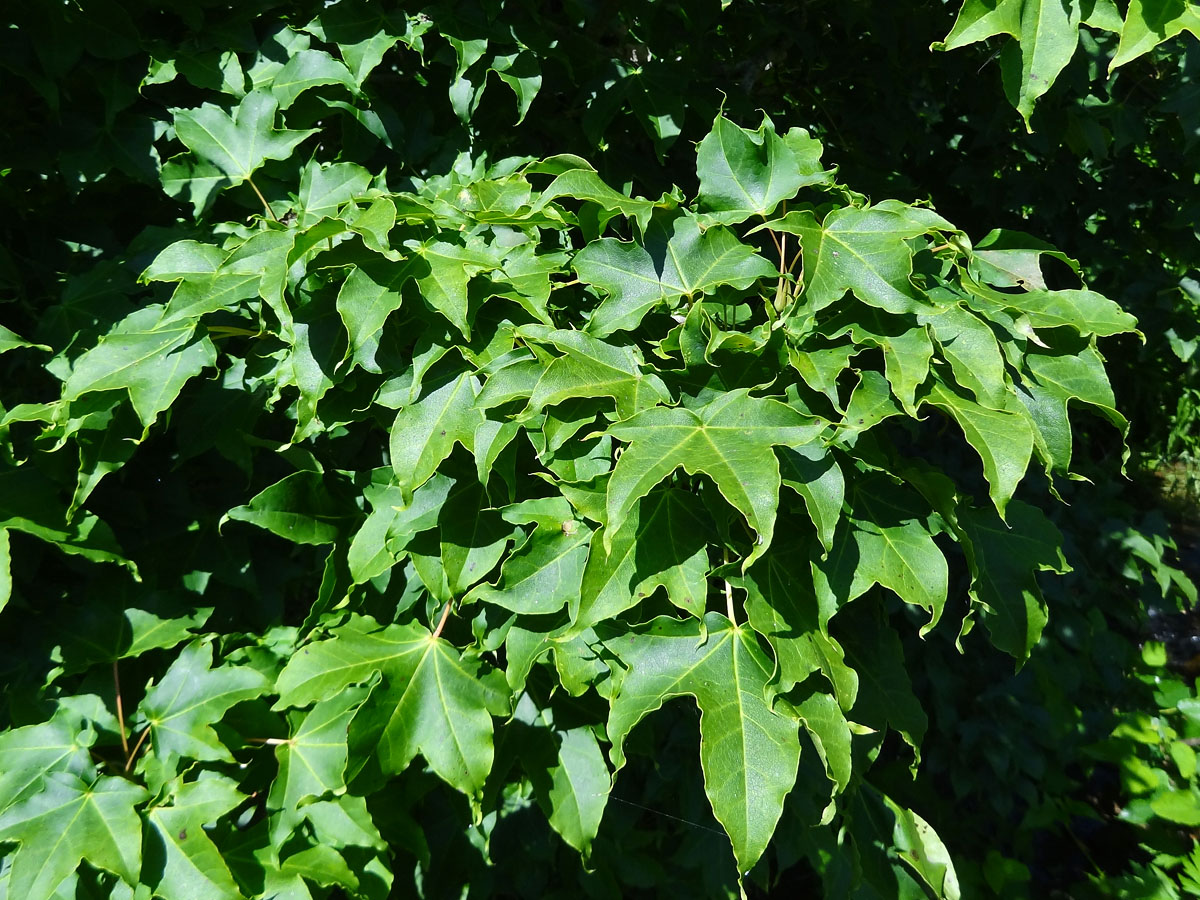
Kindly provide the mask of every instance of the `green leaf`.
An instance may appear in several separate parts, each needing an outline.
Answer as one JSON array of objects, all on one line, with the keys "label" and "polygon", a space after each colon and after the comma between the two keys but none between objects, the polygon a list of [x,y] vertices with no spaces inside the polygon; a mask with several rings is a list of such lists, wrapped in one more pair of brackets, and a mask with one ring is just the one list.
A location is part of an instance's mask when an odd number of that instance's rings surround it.
[{"label": "green leaf", "polygon": [[320,219],[336,215],[340,207],[348,201],[361,195],[367,190],[371,179],[370,172],[362,167],[351,163],[334,163],[322,164],[313,159],[301,171],[299,200],[302,211],[295,224],[302,229],[315,225]]},{"label": "green leaf", "polygon": [[179,758],[233,762],[233,757],[212,727],[235,704],[261,696],[269,687],[268,678],[253,668],[224,664],[212,669],[213,647],[211,642],[197,640],[186,646],[158,683],[149,689],[139,705],[134,721],[150,729],[150,743],[158,763],[169,770],[178,765]]},{"label": "green leaf", "polygon": [[348,731],[351,720],[369,693],[369,689],[349,687],[336,696],[316,703],[308,712],[289,712],[290,737],[276,744],[275,753],[279,769],[267,795],[267,808],[278,811],[272,822],[272,834],[276,843],[280,845],[303,818],[302,806],[308,801],[344,791],[348,749]]},{"label": "green leaf", "polygon": [[968,539],[963,545],[972,574],[971,597],[977,602],[993,643],[1019,660],[1026,658],[1039,639],[1048,617],[1046,605],[1036,579],[1037,571],[1051,571],[1062,574],[1070,570],[1062,551],[1062,538],[1057,529],[1040,510],[1015,499],[1010,503],[1006,522],[1001,522],[990,510],[960,509],[958,519]]},{"label": "green leaf", "polygon": [[0,734],[0,751],[6,763],[0,774],[0,812],[40,791],[48,775],[57,772],[68,772],[90,781],[95,775],[89,749],[96,737],[94,730],[82,721],[79,715],[61,706],[48,721],[7,730]]},{"label": "green leaf", "polygon": [[[594,169],[582,159],[573,158],[571,163],[580,166],[560,172],[538,197],[531,207],[531,213],[539,213],[549,204],[564,197],[585,201],[596,204],[608,212],[617,212],[626,217],[635,219],[644,233],[648,226],[655,204],[648,200],[631,198],[616,191],[605,183]],[[531,167],[530,172],[547,171],[554,160],[549,160]]]},{"label": "green leaf", "polygon": [[474,377],[465,373],[426,391],[417,402],[400,410],[390,430],[390,457],[396,480],[406,500],[410,501],[414,491],[427,481],[450,454],[456,442],[473,453],[475,431],[484,420],[483,412],[474,407],[479,385]]},{"label": "green leaf", "polygon": [[1033,428],[1025,410],[1011,394],[1007,396],[1005,409],[991,409],[968,399],[936,381],[926,399],[922,401],[947,413],[958,423],[968,441],[981,457],[989,488],[989,495],[1001,516],[1026,471],[1033,450]]},{"label": "green leaf", "polygon": [[1018,37],[1020,33],[1022,0],[966,0],[960,9],[953,27],[943,42],[935,42],[930,49],[953,50],[1001,34]]},{"label": "green leaf", "polygon": [[543,371],[532,392],[526,413],[540,412],[545,408],[572,398],[612,397],[616,403],[618,418],[626,419],[645,409],[670,400],[670,394],[661,378],[654,374],[643,373],[641,355],[633,348],[616,346],[580,332],[559,330],[540,335],[530,332],[530,336],[550,344],[566,354],[553,360]]},{"label": "green leaf", "polygon": [[814,562],[817,594],[828,619],[832,612],[859,597],[875,584],[884,585],[906,603],[922,607],[931,617],[921,630],[922,635],[933,628],[940,618],[948,595],[948,565],[927,524],[928,508],[915,492],[895,484],[888,476],[877,474],[855,478],[848,499],[852,511],[839,527],[832,550],[826,558]]},{"label": "green leaf", "polygon": [[424,263],[428,273],[416,273],[416,280],[424,300],[435,310],[440,313],[469,341],[471,336],[468,313],[468,301],[467,286],[472,277],[480,273],[500,268],[502,260],[497,251],[489,248],[467,247],[432,239],[423,243],[411,240],[404,243]]},{"label": "green leaf", "polygon": [[466,602],[481,600],[518,613],[529,614],[543,614],[556,612],[579,595],[592,532],[571,517],[559,523],[559,528],[537,528],[526,542],[505,559],[500,578],[496,585],[480,584],[467,596]]},{"label": "green leaf", "polygon": [[489,680],[481,680],[478,664],[463,658],[454,647],[416,623],[371,631],[372,620],[355,616],[348,625],[334,630],[332,638],[307,645],[288,664],[278,678],[279,706],[296,706],[333,696],[348,685],[365,681],[377,671],[384,677],[356,716],[351,727],[351,753],[373,752],[384,773],[400,773],[420,752],[435,772],[448,783],[471,796],[478,796],[491,768],[493,758],[491,713],[507,712],[507,697]]},{"label": "green leaf", "polygon": [[1025,358],[1025,364],[1032,378],[1026,379],[1018,396],[1028,411],[1037,431],[1038,449],[1046,454],[1048,468],[1065,474],[1070,468],[1073,440],[1067,406],[1075,399],[1088,404],[1109,421],[1125,436],[1130,424],[1115,408],[1116,402],[1099,354],[1093,346],[1086,346],[1074,354],[1058,354],[1030,353]]},{"label": "green leaf", "polygon": [[238,790],[235,780],[212,772],[203,772],[198,780],[180,786],[170,805],[153,807],[147,815],[147,875],[157,869],[161,873],[151,881],[155,896],[168,900],[239,900],[243,897],[218,849],[206,831],[219,819],[248,798]]},{"label": "green leaf", "polygon": [[4,353],[10,350],[21,348],[34,348],[48,351],[52,349],[47,345],[32,343],[24,340],[14,332],[0,324],[0,354]]},{"label": "green leaf", "polygon": [[1109,73],[1143,55],[1161,43],[1187,30],[1200,38],[1200,12],[1193,3],[1180,0],[1130,0],[1124,23],[1120,31],[1121,37],[1117,51],[1109,66]]},{"label": "green leaf", "polygon": [[612,761],[618,771],[625,764],[624,743],[630,731],[645,716],[673,697],[692,695],[700,706],[701,758],[706,792],[716,817],[729,835],[740,872],[748,872],[766,849],[782,811],[784,799],[795,783],[799,757],[796,721],[771,711],[766,692],[773,666],[756,642],[753,631],[735,626],[717,613],[708,613],[703,621],[657,618],[644,630],[604,641],[627,668],[619,694],[613,699],[608,725]]},{"label": "green leaf", "polygon": [[[1074,54],[1078,43],[1078,32],[1080,21],[1080,9],[1078,0],[1023,0],[1019,38],[1019,70],[1015,64],[1015,55],[1006,55],[1001,61],[1005,71],[1005,89],[1014,105],[1023,117],[1028,131],[1032,131],[1030,121],[1037,100],[1048,90]],[[1019,78],[1016,84],[1012,84],[1013,78]]]},{"label": "green leaf", "polygon": [[713,479],[721,493],[745,518],[758,537],[757,544],[743,563],[744,569],[765,552],[772,538],[780,482],[779,465],[772,448],[777,445],[796,447],[813,441],[822,431],[825,424],[776,400],[754,398],[744,389],[729,392],[697,410],[653,408],[608,428],[608,435],[630,443],[616,464],[608,487],[605,549],[611,553],[613,534],[619,531],[636,501],[678,468],[690,474],[705,473]]},{"label": "green leaf", "polygon": [[342,285],[336,301],[337,309],[345,326],[349,339],[343,363],[350,361],[367,371],[379,374],[382,370],[376,358],[382,330],[390,314],[400,308],[402,300],[398,282],[404,273],[396,273],[397,277],[377,280],[378,274],[366,268],[355,267]]},{"label": "green leaf", "polygon": [[0,528],[0,613],[6,607],[12,596],[13,588],[11,569],[11,553],[9,532],[7,528]]},{"label": "green leaf", "polygon": [[802,247],[805,284],[804,298],[815,312],[839,300],[849,291],[864,302],[895,314],[926,312],[930,305],[912,282],[912,249],[907,242],[928,232],[931,226],[910,208],[891,200],[874,206],[863,209],[848,207],[833,210],[820,221],[809,210],[797,211],[761,226],[775,231],[799,235]]},{"label": "green leaf", "polygon": [[141,866],[141,825],[134,806],[146,800],[149,795],[145,789],[122,778],[102,777],[90,786],[71,773],[57,773],[46,778],[44,790],[9,808],[0,816],[0,841],[15,841],[20,843],[8,881],[9,895],[36,900],[50,900],[60,885],[74,873],[82,861],[116,875],[130,886],[137,885]]},{"label": "green leaf", "polygon": [[764,115],[762,123],[756,131],[741,128],[719,114],[710,131],[697,147],[697,172],[700,183],[697,204],[705,221],[728,225],[740,223],[756,215],[765,217],[773,213],[780,202],[790,199],[805,185],[830,182],[830,174],[820,168],[821,145],[800,129],[793,129],[786,139],[779,136],[770,118]]},{"label": "green leaf", "polygon": [[194,340],[195,322],[160,323],[162,307],[148,306],[129,315],[104,335],[96,346],[76,359],[63,386],[63,400],[70,401],[90,392],[127,389],[136,414],[147,429],[156,421],[158,414],[171,406],[188,380],[216,362],[216,351],[208,337]]},{"label": "green leaf", "polygon": [[206,103],[199,108],[174,111],[174,123],[177,136],[201,161],[213,166],[226,176],[232,185],[237,185],[248,179],[267,159],[284,160],[291,155],[298,144],[318,130],[276,130],[274,126],[277,103],[276,97],[261,90],[253,90],[243,98],[231,116],[219,107]]},{"label": "green leaf", "polygon": [[715,226],[701,231],[698,221],[692,216],[680,215],[668,226],[656,223],[648,230],[644,245],[606,237],[590,243],[575,255],[572,265],[581,281],[599,288],[608,296],[592,314],[587,330],[595,337],[603,338],[615,332],[636,328],[646,314],[659,305],[674,308],[683,297],[690,303],[700,295],[711,294],[720,286],[727,285],[736,290],[746,290],[760,278],[778,276],[776,268],[723,227]]},{"label": "green leaf", "polygon": [[702,615],[706,605],[708,568],[707,544],[714,535],[710,520],[699,499],[693,494],[674,488],[651,491],[631,508],[627,517],[611,539],[607,538],[607,529],[602,529],[593,538],[580,589],[570,602],[571,626],[568,633],[575,634],[635,606],[661,586],[665,587],[670,601],[676,606],[696,616]]},{"label": "green leaf", "polygon": [[322,85],[341,84],[352,93],[357,93],[358,83],[344,64],[323,50],[305,49],[290,56],[286,64],[275,76],[270,85],[271,93],[278,102],[281,110],[287,110],[305,90]]},{"label": "green leaf", "polygon": [[357,517],[357,510],[332,492],[327,485],[330,477],[310,470],[301,470],[285,477],[253,497],[248,504],[230,509],[224,518],[249,523],[265,529],[281,537],[298,544],[331,544],[344,534],[350,522]]},{"label": "green leaf", "polygon": [[811,547],[797,528],[785,543],[778,545],[743,575],[730,577],[730,582],[746,591],[746,610],[751,626],[766,638],[774,651],[779,667],[777,678],[783,691],[803,682],[814,672],[821,671],[834,689],[842,709],[851,709],[858,691],[858,675],[846,664],[842,647],[824,628],[809,566]]},{"label": "green leaf", "polygon": [[834,530],[841,513],[844,497],[844,478],[841,470],[833,456],[814,444],[791,448],[776,448],[776,454],[780,462],[782,483],[798,493],[804,500],[806,508],[826,552],[832,547]]},{"label": "green leaf", "polygon": [[920,317],[920,321],[931,328],[944,358],[949,361],[956,383],[971,391],[978,403],[993,409],[1005,409],[1008,387],[1005,376],[1004,360],[994,334],[985,322],[971,312],[957,304],[944,309],[936,315]]}]

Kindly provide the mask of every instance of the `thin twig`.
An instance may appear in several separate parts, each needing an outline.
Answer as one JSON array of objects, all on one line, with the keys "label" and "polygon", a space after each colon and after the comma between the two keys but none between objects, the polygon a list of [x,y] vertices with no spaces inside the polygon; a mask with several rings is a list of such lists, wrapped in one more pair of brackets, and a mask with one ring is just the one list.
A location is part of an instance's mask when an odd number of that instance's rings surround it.
[{"label": "thin twig", "polygon": [[148,724],[141,734],[127,758],[124,771],[129,772],[136,757],[138,752],[149,733],[150,729]]},{"label": "thin twig", "polygon": [[292,743],[292,739],[271,738],[249,737],[245,739],[247,743],[251,743],[274,746],[283,745],[287,745]]},{"label": "thin twig", "polygon": [[129,758],[129,748],[126,736],[126,726],[123,711],[123,703],[119,678],[118,663],[115,659],[112,664],[115,693],[116,701],[115,702],[122,748],[126,758]]},{"label": "thin twig", "polygon": [[246,181],[252,188],[264,206],[273,221],[277,222],[279,221],[266,199],[259,189],[249,177],[247,177]]},{"label": "thin twig", "polygon": [[437,639],[441,634],[448,617],[450,609],[453,604],[453,600],[452,599],[446,603],[436,627],[432,634],[432,639]]}]

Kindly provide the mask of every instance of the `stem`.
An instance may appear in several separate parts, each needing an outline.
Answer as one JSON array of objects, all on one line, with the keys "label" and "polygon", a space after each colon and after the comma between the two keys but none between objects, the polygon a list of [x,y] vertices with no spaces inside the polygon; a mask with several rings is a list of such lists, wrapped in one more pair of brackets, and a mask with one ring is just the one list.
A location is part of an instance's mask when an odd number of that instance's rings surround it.
[{"label": "stem", "polygon": [[262,193],[254,183],[251,178],[247,177],[246,180],[260,200],[273,221],[277,222],[279,221],[269,204]]},{"label": "stem", "polygon": [[[734,607],[732,589],[732,585],[728,580],[724,580],[724,589],[727,611],[727,616],[732,624],[736,626],[737,624]],[[724,563],[729,564],[729,553],[727,548],[723,549]]]},{"label": "stem", "polygon": [[126,727],[123,712],[123,703],[119,678],[118,663],[115,659],[112,664],[115,693],[116,698],[115,702],[122,748],[123,752],[128,760],[129,757],[129,748],[126,736]]},{"label": "stem", "polygon": [[444,607],[440,618],[435,629],[432,634],[432,639],[437,639],[441,634],[447,620],[453,600],[449,600]]},{"label": "stem", "polygon": [[269,738],[250,737],[244,739],[250,743],[274,746],[281,745],[287,745],[292,743],[291,739]]},{"label": "stem", "polygon": [[938,246],[930,248],[930,253],[936,253],[942,250],[949,249],[953,246],[949,241]]},{"label": "stem", "polygon": [[129,772],[135,759],[137,754],[149,733],[150,729],[148,724],[141,734],[130,753],[127,757],[124,771]]}]

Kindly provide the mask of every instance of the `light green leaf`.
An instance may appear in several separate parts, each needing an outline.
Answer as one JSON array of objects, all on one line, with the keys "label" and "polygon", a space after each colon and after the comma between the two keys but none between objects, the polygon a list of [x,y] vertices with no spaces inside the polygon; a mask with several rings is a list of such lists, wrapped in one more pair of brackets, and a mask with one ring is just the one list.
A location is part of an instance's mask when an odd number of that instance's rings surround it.
[{"label": "light green leaf", "polygon": [[827,621],[832,612],[860,596],[875,584],[883,585],[905,602],[921,607],[929,613],[931,620],[921,628],[922,634],[932,629],[940,618],[948,593],[948,565],[926,522],[930,512],[919,495],[894,483],[885,475],[859,476],[852,482],[849,501],[852,512],[839,527],[832,550],[825,559],[813,561],[817,592]]},{"label": "light green leaf", "polygon": [[224,518],[252,524],[299,544],[332,544],[345,532],[357,513],[353,505],[337,497],[327,486],[327,476],[308,470],[301,470],[285,477],[253,497],[248,504],[230,509]]},{"label": "light green leaf", "polygon": [[328,794],[339,794],[345,790],[345,772],[348,754],[348,731],[351,720],[369,693],[367,687],[349,687],[336,696],[316,703],[310,711],[288,713],[291,736],[277,745],[274,752],[280,768],[267,796],[267,808],[278,811],[271,824],[273,840],[280,845],[303,818],[302,806],[309,800],[319,799]]},{"label": "light green leaf", "polygon": [[192,240],[185,240],[175,242],[162,250],[142,273],[138,280],[143,282],[160,281],[168,282],[195,279],[215,273],[229,254],[226,250],[212,244],[203,243]]},{"label": "light green leaf", "polygon": [[198,108],[174,111],[175,130],[179,140],[204,162],[216,167],[236,186],[246,180],[268,159],[282,160],[288,158],[299,143],[318,131],[314,129],[300,131],[274,129],[277,99],[262,90],[253,90],[241,100],[232,117],[219,107],[207,103]]},{"label": "light green leaf", "polygon": [[1047,609],[1035,576],[1038,571],[1051,571],[1062,574],[1070,570],[1062,551],[1062,538],[1057,529],[1040,510],[1015,499],[1010,504],[1006,523],[999,520],[990,510],[960,509],[958,518],[967,538],[963,545],[972,574],[971,597],[979,604],[982,618],[996,646],[1020,660],[1025,659],[1040,637],[1047,620]]},{"label": "light green leaf", "polygon": [[1116,402],[1099,354],[1093,346],[1086,346],[1074,354],[1067,353],[1059,355],[1031,353],[1026,356],[1024,362],[1032,378],[1026,380],[1018,396],[1028,411],[1037,431],[1039,451],[1047,455],[1046,464],[1051,470],[1065,473],[1069,470],[1073,442],[1067,406],[1075,399],[1090,405],[1124,435],[1128,435],[1129,423],[1115,408]]},{"label": "light green leaf", "polygon": [[834,530],[841,513],[844,497],[844,478],[835,458],[816,443],[793,448],[777,448],[776,453],[781,465],[782,483],[802,496],[810,518],[826,551],[831,550]]},{"label": "light green leaf", "polygon": [[730,837],[739,872],[748,872],[766,849],[782,811],[784,799],[795,783],[800,751],[796,721],[773,712],[767,701],[767,686],[774,666],[757,644],[753,630],[737,627],[717,613],[708,613],[702,621],[659,618],[639,633],[625,633],[604,642],[628,669],[611,708],[608,725],[611,758],[617,771],[625,764],[624,743],[632,727],[671,698],[691,694],[700,706],[701,758],[706,792],[716,817]]},{"label": "light green leaf", "polygon": [[892,416],[903,415],[904,411],[892,393],[887,379],[883,374],[870,370],[865,370],[860,373],[859,382],[855,387],[846,408],[844,419],[840,425],[839,434],[842,438],[868,430],[883,420]]},{"label": "light green leaf", "polygon": [[1018,53],[1006,53],[1001,60],[1005,78],[1005,88],[1010,100],[1023,117],[1028,131],[1032,131],[1030,121],[1036,102],[1051,86],[1074,54],[1077,46],[1080,17],[1080,0],[1023,0],[1019,38],[1019,69],[1016,64]]},{"label": "light green leaf", "polygon": [[661,586],[665,587],[671,603],[695,616],[701,616],[706,606],[708,562],[707,543],[714,537],[710,519],[698,498],[693,494],[673,488],[652,491],[633,506],[616,533],[608,540],[604,529],[593,537],[580,591],[570,602],[571,626],[568,633],[575,634],[635,606]]},{"label": "light green leaf", "polygon": [[145,789],[122,778],[103,776],[90,786],[73,773],[60,772],[47,777],[42,791],[8,808],[0,817],[0,841],[20,843],[8,881],[9,895],[34,900],[49,900],[64,881],[73,875],[82,861],[116,875],[131,886],[137,884],[141,866],[141,825],[134,806],[146,800],[149,795]]},{"label": "light green leaf", "polygon": [[530,335],[551,345],[566,354],[555,359],[545,368],[532,393],[526,414],[540,412],[545,408],[572,398],[612,397],[616,403],[618,418],[626,419],[647,408],[670,401],[670,393],[661,379],[655,374],[643,374],[641,354],[633,347],[619,347],[578,331],[559,330],[540,335]]},{"label": "light green leaf", "polygon": [[159,413],[171,406],[188,380],[216,362],[216,351],[208,337],[194,340],[195,322],[160,323],[161,306],[148,306],[133,312],[106,333],[95,347],[85,352],[75,361],[63,387],[63,400],[71,401],[89,392],[126,389],[141,423],[148,429],[155,421]]},{"label": "light green leaf", "polygon": [[412,276],[408,267],[399,267],[388,272],[372,267],[355,267],[342,285],[335,304],[348,333],[348,344],[342,364],[349,361],[369,372],[381,374],[382,370],[376,359],[381,334],[388,317],[401,306],[402,295],[399,289],[406,276]]},{"label": "light green leaf", "polygon": [[234,183],[228,175],[215,165],[195,158],[192,154],[184,153],[172,158],[163,164],[160,174],[160,181],[166,194],[172,197],[182,197],[192,204],[194,217],[199,218],[212,201],[216,191]]},{"label": "light green leaf", "polygon": [[0,812],[40,791],[47,776],[55,772],[72,773],[90,782],[95,776],[89,748],[96,738],[95,731],[71,710],[60,707],[48,721],[11,729],[0,733],[0,754],[6,763],[0,773]]},{"label": "light green leaf", "polygon": [[930,49],[953,50],[1001,34],[1017,37],[1020,33],[1022,0],[966,0],[960,9],[954,25],[944,41],[934,43]]},{"label": "light green leaf", "polygon": [[737,224],[756,215],[765,217],[771,214],[781,202],[790,199],[805,185],[831,182],[830,174],[820,167],[821,144],[801,129],[793,129],[786,140],[778,135],[772,121],[765,114],[757,132],[742,128],[718,114],[710,132],[697,147],[697,172],[700,184],[697,204],[703,218],[707,223]]},{"label": "light green leaf", "polygon": [[852,772],[851,745],[851,731],[837,700],[829,694],[819,691],[815,691],[794,707],[795,711],[813,743],[836,792],[841,793],[848,786]]},{"label": "light green leaf", "polygon": [[522,614],[543,614],[556,612],[579,595],[592,531],[572,518],[566,518],[555,529],[537,528],[526,542],[505,559],[500,578],[496,585],[482,584],[471,591],[465,602],[480,600]]},{"label": "light green leaf", "polygon": [[995,409],[1005,409],[1006,396],[1010,389],[1006,382],[1004,361],[994,334],[985,322],[971,312],[958,305],[952,305],[935,315],[922,316],[918,319],[931,328],[944,358],[950,363],[956,383],[969,390],[980,404]]},{"label": "light green leaf", "polygon": [[212,727],[234,704],[261,696],[269,687],[268,678],[253,668],[224,664],[212,669],[213,647],[211,642],[195,641],[184,648],[159,682],[149,689],[139,705],[134,721],[150,729],[150,744],[159,764],[169,769],[177,765],[180,757],[232,762],[233,758]]},{"label": "light green leaf", "polygon": [[[877,347],[883,352],[886,376],[893,392],[906,412],[915,418],[915,393],[927,378],[934,349],[927,328],[919,326],[914,327],[910,317],[895,317],[873,308],[856,305],[844,313],[849,322],[834,333],[825,332],[829,338],[835,338],[848,333],[857,345]],[[841,368],[831,374],[811,380],[802,371],[802,375],[810,385],[828,395],[836,402],[836,391],[830,391]],[[835,348],[856,353],[857,348]],[[829,355],[837,351],[817,351]]]},{"label": "light green leaf", "polygon": [[11,553],[9,532],[7,528],[0,528],[0,613],[6,607],[12,596],[13,586],[11,571]]},{"label": "light green leaf", "polygon": [[313,159],[304,168],[301,173],[299,200],[302,210],[295,224],[302,229],[315,225],[320,219],[336,215],[340,207],[348,201],[363,194],[370,184],[371,176],[369,171],[353,163],[330,163],[322,164]]},{"label": "light green leaf", "polygon": [[1003,409],[991,409],[966,398],[939,382],[935,382],[923,404],[928,404],[948,414],[959,424],[967,440],[980,456],[989,486],[989,495],[1002,517],[1006,506],[1026,472],[1033,448],[1033,427],[1025,408],[1010,394]]},{"label": "light green leaf", "polygon": [[1194,3],[1181,0],[1130,0],[1129,6],[1121,32],[1121,38],[1117,51],[1110,64],[1109,72],[1145,54],[1161,43],[1187,30],[1200,38],[1200,12]]},{"label": "light green leaf", "polygon": [[239,790],[234,780],[212,772],[203,772],[198,780],[180,786],[169,806],[157,806],[147,814],[147,869],[161,869],[161,876],[153,884],[155,896],[168,900],[239,900],[243,897],[219,851],[206,832],[206,826],[214,826],[219,818],[247,799]]},{"label": "light green leaf", "polygon": [[853,706],[858,689],[858,675],[845,663],[844,652],[838,641],[829,635],[822,622],[809,565],[812,552],[800,529],[795,529],[784,544],[778,545],[741,576],[730,576],[730,582],[746,591],[746,610],[751,626],[766,638],[771,645],[779,666],[777,677],[783,691],[803,682],[814,672],[821,671],[834,689],[843,710]]},{"label": "light green leaf", "polygon": [[431,477],[443,460],[449,456],[456,442],[473,453],[475,430],[484,420],[484,414],[474,406],[478,390],[476,378],[464,373],[429,390],[415,403],[400,410],[392,426],[390,434],[390,457],[396,480],[406,500],[411,500],[413,492]]},{"label": "light green leaf", "polygon": [[[617,212],[626,217],[635,219],[644,234],[656,204],[644,199],[634,199],[622,194],[605,184],[593,168],[581,159],[578,163],[586,168],[571,168],[558,174],[542,193],[538,195],[531,208],[531,213],[540,212],[550,203],[564,197],[595,203],[608,212]],[[538,171],[539,167],[535,166],[530,172]]]},{"label": "light green leaf", "polygon": [[471,336],[468,314],[468,283],[476,274],[501,268],[502,259],[497,250],[491,249],[466,247],[438,240],[431,239],[423,243],[411,240],[404,243],[415,255],[424,261],[427,273],[423,274],[418,270],[414,272],[422,296],[431,308],[442,314],[469,341]]},{"label": "light green leaf", "polygon": [[386,774],[402,772],[417,753],[421,753],[434,771],[448,783],[473,797],[481,790],[493,762],[491,713],[506,713],[508,699],[491,680],[481,680],[478,664],[462,658],[455,648],[417,623],[371,631],[373,620],[355,617],[345,626],[334,630],[332,638],[307,645],[286,665],[278,680],[279,706],[296,706],[335,695],[348,685],[365,681],[377,671],[385,678],[357,714],[351,726],[351,753],[374,753]]},{"label": "light green leaf", "polygon": [[637,500],[679,467],[690,474],[705,473],[713,479],[721,493],[743,516],[759,537],[755,547],[743,563],[744,570],[771,545],[780,482],[779,465],[772,448],[777,445],[796,447],[813,441],[824,429],[824,423],[775,400],[751,397],[746,389],[726,393],[697,410],[654,408],[610,427],[607,434],[629,443],[614,468],[607,495],[608,528],[603,536],[606,549],[611,553],[613,533],[618,532]]},{"label": "light green leaf", "polygon": [[777,269],[724,227],[715,226],[702,231],[696,218],[681,214],[668,225],[655,223],[648,229],[644,244],[622,242],[613,238],[603,238],[588,245],[575,256],[572,264],[580,280],[600,288],[608,296],[593,313],[586,330],[600,339],[615,332],[635,328],[646,314],[661,304],[674,309],[681,297],[691,301],[726,284],[735,290],[746,290],[760,278],[777,276]]},{"label": "light green leaf", "polygon": [[3,325],[0,325],[0,354],[13,349],[22,348],[34,348],[48,351],[52,349],[46,345],[32,343],[24,340],[18,335]]},{"label": "light green leaf", "polygon": [[836,209],[819,222],[814,214],[807,210],[794,212],[761,226],[775,231],[799,235],[802,245],[805,286],[803,297],[815,312],[841,299],[848,290],[862,301],[895,314],[929,311],[929,304],[911,281],[913,250],[906,242],[930,231],[930,225],[902,203],[886,202],[863,209],[848,207]]},{"label": "light green leaf", "polygon": [[280,110],[287,110],[303,92],[313,87],[340,83],[353,93],[358,92],[358,83],[344,64],[322,50],[304,49],[291,55],[284,67],[276,74],[270,85],[271,93],[279,103]]}]

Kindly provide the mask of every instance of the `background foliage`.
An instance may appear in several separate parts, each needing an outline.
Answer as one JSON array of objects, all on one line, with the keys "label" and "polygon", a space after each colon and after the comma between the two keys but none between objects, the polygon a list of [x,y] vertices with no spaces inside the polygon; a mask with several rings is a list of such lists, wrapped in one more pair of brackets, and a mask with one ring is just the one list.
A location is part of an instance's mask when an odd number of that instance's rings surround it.
[{"label": "background foliage", "polygon": [[826,896],[1186,896],[1200,892],[1192,623],[1174,612],[1196,601],[1164,519],[1118,481],[1128,414],[1132,470],[1155,467],[1186,484],[1195,448],[1197,6],[1186,2],[748,3],[447,4],[402,10],[366,3],[120,4],[92,1],[17,9],[2,38],[12,94],[2,134],[0,584],[6,639],[0,885],[15,896],[523,896],[824,891]]}]

